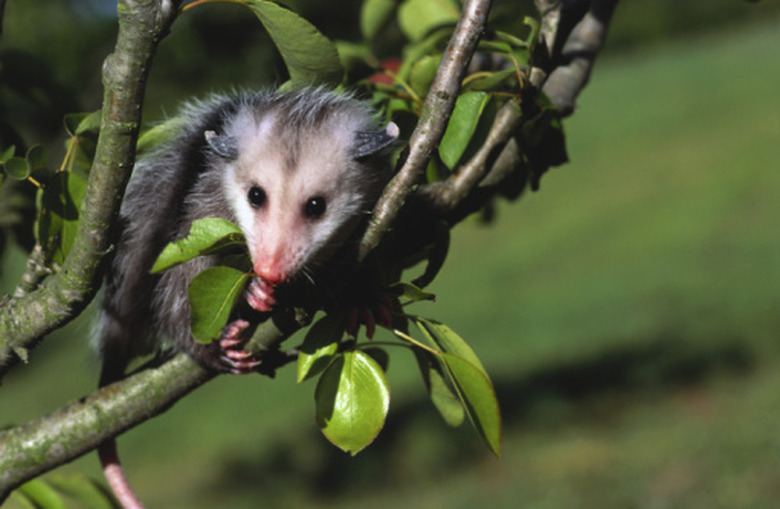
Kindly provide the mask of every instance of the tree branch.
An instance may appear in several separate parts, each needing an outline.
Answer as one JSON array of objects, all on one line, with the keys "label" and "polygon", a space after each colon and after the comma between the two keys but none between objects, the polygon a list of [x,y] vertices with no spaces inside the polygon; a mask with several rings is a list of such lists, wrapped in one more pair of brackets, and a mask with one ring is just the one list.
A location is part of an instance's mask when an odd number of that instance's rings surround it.
[{"label": "tree branch", "polygon": [[458,23],[445,51],[441,64],[430,88],[418,123],[411,137],[408,155],[400,171],[390,182],[374,209],[373,219],[362,240],[359,257],[361,261],[379,242],[420,180],[433,151],[441,140],[456,100],[462,79],[479,40],[484,30],[491,4],[491,0],[466,0]]},{"label": "tree branch", "polygon": [[100,264],[104,254],[110,249],[110,226],[116,222],[122,197],[134,163],[134,156],[148,71],[157,46],[175,17],[180,0],[121,0],[118,5],[119,31],[115,50],[104,62],[104,94],[100,134],[93,165],[81,209],[81,216],[73,247],[59,271],[45,280],[36,291],[13,297],[4,305],[0,320],[0,377],[46,334],[70,321],[82,311],[93,297],[100,285]]},{"label": "tree branch", "polygon": [[482,180],[492,167],[492,163],[503,149],[514,133],[521,120],[521,113],[520,105],[514,100],[508,100],[499,111],[484,143],[469,161],[463,165],[445,181],[435,183],[425,187],[425,197],[436,211],[444,215],[455,209],[473,190]]},{"label": "tree branch", "polygon": [[[587,84],[597,55],[604,44],[611,17],[619,0],[579,0],[566,5],[561,16],[566,18],[566,11],[576,11],[587,6],[587,11],[568,34],[560,31],[555,11],[547,11],[555,27],[543,24],[543,36],[554,41],[550,50],[562,44],[560,55],[553,55],[554,68],[550,72],[542,90],[551,100],[563,117],[570,115],[574,112],[576,98]],[[537,5],[546,3],[537,1]],[[565,41],[561,40],[565,36]]]},{"label": "tree branch", "polygon": [[558,26],[560,22],[561,12],[563,0],[534,0],[535,6],[540,15],[540,38],[545,44],[548,49],[550,56],[554,47],[557,34]]},{"label": "tree branch", "polygon": [[78,401],[40,418],[20,426],[0,432],[0,505],[10,492],[24,482],[87,453],[103,442],[164,411],[183,396],[215,376],[213,372],[207,371],[185,354],[179,355],[158,367],[146,369],[123,380],[105,387]]}]

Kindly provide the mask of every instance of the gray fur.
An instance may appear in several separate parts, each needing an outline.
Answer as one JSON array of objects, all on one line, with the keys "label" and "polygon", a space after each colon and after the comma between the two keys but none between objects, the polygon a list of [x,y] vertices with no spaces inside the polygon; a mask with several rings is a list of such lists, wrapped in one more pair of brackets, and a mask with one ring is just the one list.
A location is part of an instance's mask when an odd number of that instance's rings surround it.
[{"label": "gray fur", "polygon": [[[130,358],[159,350],[166,338],[175,349],[186,352],[211,370],[228,371],[217,344],[203,345],[195,342],[190,336],[187,288],[194,275],[215,263],[213,258],[199,257],[157,276],[148,271],[166,243],[186,235],[193,220],[204,217],[221,217],[238,223],[246,234],[251,253],[277,241],[291,252],[292,265],[283,274],[291,279],[315,272],[350,238],[375,201],[389,177],[389,164],[383,150],[391,140],[386,136],[358,161],[351,156],[363,132],[380,132],[366,104],[319,88],[284,94],[265,92],[227,96],[218,95],[184,107],[185,126],[179,134],[138,161],[121,210],[122,229],[108,272],[101,326],[100,347],[105,362],[101,385],[121,377]],[[270,188],[279,184],[286,194],[282,219],[300,213],[301,203],[293,203],[298,187],[322,186],[329,199],[328,217],[298,229],[273,225],[274,216],[261,216],[246,206],[246,186],[262,183]],[[278,197],[269,195],[269,204]]]}]

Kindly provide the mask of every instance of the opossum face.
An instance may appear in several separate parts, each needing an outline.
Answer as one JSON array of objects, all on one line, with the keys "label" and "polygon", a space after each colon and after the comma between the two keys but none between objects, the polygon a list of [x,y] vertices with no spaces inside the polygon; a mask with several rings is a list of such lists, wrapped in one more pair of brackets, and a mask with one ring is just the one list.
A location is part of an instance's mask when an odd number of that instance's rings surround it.
[{"label": "opossum face", "polygon": [[306,271],[313,271],[333,254],[368,212],[384,179],[365,159],[355,157],[355,143],[357,132],[348,114],[339,112],[316,124],[292,129],[283,125],[284,120],[271,111],[259,119],[250,114],[236,121],[230,146],[236,150],[227,164],[223,183],[225,195],[245,235],[256,275],[269,285],[275,285]]}]

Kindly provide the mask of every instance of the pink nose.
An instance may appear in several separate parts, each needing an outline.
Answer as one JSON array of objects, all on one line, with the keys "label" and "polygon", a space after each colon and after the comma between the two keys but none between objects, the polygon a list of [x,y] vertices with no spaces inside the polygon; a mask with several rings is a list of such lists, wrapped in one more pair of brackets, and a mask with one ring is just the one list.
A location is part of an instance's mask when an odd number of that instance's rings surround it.
[{"label": "pink nose", "polygon": [[264,263],[255,263],[254,270],[257,275],[269,284],[274,285],[283,282],[288,276],[278,263],[271,263],[268,262]]}]

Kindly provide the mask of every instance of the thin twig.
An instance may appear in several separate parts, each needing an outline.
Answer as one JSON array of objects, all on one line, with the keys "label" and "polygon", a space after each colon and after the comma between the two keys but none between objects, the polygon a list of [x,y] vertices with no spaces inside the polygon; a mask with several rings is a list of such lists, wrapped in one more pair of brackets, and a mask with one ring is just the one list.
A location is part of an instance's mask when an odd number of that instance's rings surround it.
[{"label": "thin twig", "polygon": [[419,183],[433,151],[441,140],[457,97],[460,85],[472,55],[483,32],[491,4],[490,0],[466,0],[460,17],[422,109],[420,120],[410,139],[408,155],[400,171],[389,184],[375,207],[373,219],[361,243],[359,257],[361,261],[379,242],[390,226],[411,193]]},{"label": "thin twig", "polygon": [[51,273],[51,269],[46,266],[43,251],[40,244],[36,244],[30,254],[26,263],[26,267],[18,285],[14,292],[14,297],[20,297],[35,290],[42,279],[47,275]]},{"label": "thin twig", "polygon": [[426,187],[426,195],[434,209],[444,214],[452,210],[460,204],[465,198],[481,181],[491,167],[491,163],[503,148],[514,132],[521,119],[521,111],[518,103],[514,100],[508,100],[499,111],[484,143],[469,161],[465,164],[454,174],[446,180]]}]

